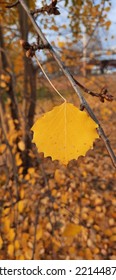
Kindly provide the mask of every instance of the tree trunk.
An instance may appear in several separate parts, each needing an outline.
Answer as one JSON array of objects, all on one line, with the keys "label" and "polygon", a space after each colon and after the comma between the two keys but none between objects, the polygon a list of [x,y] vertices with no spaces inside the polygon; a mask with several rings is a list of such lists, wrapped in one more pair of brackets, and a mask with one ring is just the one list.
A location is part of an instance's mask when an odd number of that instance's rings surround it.
[{"label": "tree trunk", "polygon": [[4,40],[3,33],[3,29],[1,25],[0,26],[0,44],[1,60],[1,65],[4,73],[9,76],[8,88],[7,93],[11,101],[10,103],[11,115],[14,122],[15,128],[18,129],[19,129],[19,116],[18,111],[19,111],[18,107],[18,103],[16,98],[16,94],[14,85],[15,79],[14,75],[8,61],[6,53]]},{"label": "tree trunk", "polygon": [[[32,127],[33,123],[34,116],[35,112],[36,98],[36,69],[33,64],[34,63],[28,59],[30,58],[27,58],[24,50],[24,85],[23,104],[23,111],[25,118],[25,137],[24,135],[25,141],[25,150],[23,154],[23,160],[25,167],[25,172],[30,165],[32,165],[32,161],[29,157],[29,150],[31,149],[32,145],[31,139],[30,128]],[[20,31],[21,35],[21,39],[25,41],[28,41],[29,28],[28,24],[28,20],[27,15],[21,5],[19,5],[18,8],[19,17]]]}]

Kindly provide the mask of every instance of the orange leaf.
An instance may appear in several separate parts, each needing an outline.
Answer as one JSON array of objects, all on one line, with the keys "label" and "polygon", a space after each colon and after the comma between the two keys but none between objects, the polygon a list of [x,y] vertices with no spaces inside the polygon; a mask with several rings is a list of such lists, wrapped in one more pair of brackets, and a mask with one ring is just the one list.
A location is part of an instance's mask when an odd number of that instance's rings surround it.
[{"label": "orange leaf", "polygon": [[28,173],[32,175],[35,173],[35,168],[31,167],[29,168],[28,169]]},{"label": "orange leaf", "polygon": [[0,249],[2,249],[3,243],[2,237],[0,235]]},{"label": "orange leaf", "polygon": [[105,25],[108,30],[111,24],[111,21],[109,19],[105,24]]},{"label": "orange leaf", "polygon": [[82,226],[73,224],[71,223],[69,223],[65,228],[63,234],[64,237],[73,237],[80,233],[82,229]]},{"label": "orange leaf", "polygon": [[10,226],[10,221],[8,217],[5,217],[4,219],[3,226],[4,230],[6,233],[9,232]]}]

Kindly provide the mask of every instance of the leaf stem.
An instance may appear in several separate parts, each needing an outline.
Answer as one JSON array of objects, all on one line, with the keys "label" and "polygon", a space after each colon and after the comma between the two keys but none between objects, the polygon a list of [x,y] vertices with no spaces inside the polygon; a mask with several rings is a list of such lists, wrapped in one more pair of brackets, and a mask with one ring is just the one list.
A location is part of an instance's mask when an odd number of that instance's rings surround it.
[{"label": "leaf stem", "polygon": [[49,83],[52,87],[62,99],[66,102],[66,100],[61,94],[55,87],[50,80],[47,75],[43,68],[36,55],[35,53],[35,58],[37,62],[37,63],[41,69],[42,71]]}]

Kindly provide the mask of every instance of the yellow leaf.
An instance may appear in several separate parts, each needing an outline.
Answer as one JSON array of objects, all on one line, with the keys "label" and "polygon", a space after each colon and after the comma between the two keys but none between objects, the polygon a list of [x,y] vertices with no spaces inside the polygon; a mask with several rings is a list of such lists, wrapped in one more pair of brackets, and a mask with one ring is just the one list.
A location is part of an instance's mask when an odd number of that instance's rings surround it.
[{"label": "yellow leaf", "polygon": [[0,249],[2,249],[3,243],[2,237],[0,235]]},{"label": "yellow leaf", "polygon": [[28,168],[28,173],[32,175],[33,174],[35,173],[35,169],[33,167],[29,167],[31,168]]},{"label": "yellow leaf", "polygon": [[25,190],[22,188],[20,191],[20,198],[23,199],[25,195]]},{"label": "yellow leaf", "polygon": [[111,24],[111,21],[109,19],[105,24],[105,25],[108,30]]},{"label": "yellow leaf", "polygon": [[115,242],[116,242],[116,235],[113,235],[110,237],[110,241]]},{"label": "yellow leaf", "polygon": [[64,237],[73,237],[80,233],[82,229],[82,226],[73,224],[71,223],[69,223],[65,228],[63,234]]},{"label": "yellow leaf", "polygon": [[54,188],[51,192],[52,197],[53,196],[56,196],[57,194],[57,190],[55,189]]},{"label": "yellow leaf", "polygon": [[22,141],[19,141],[18,146],[21,151],[24,151],[25,149],[25,145],[24,141],[20,140]]},{"label": "yellow leaf", "polygon": [[[7,206],[7,202],[4,206],[6,207],[3,211],[3,215],[6,216],[9,214],[10,210],[10,205],[8,204]],[[8,208],[7,209],[7,207],[8,207]]]},{"label": "yellow leaf", "polygon": [[40,240],[43,235],[43,230],[41,226],[40,225],[38,231],[37,229],[36,239],[38,242],[39,238]]},{"label": "yellow leaf", "polygon": [[19,153],[17,153],[15,158],[16,160],[16,165],[19,166],[22,164],[22,160]]},{"label": "yellow leaf", "polygon": [[52,25],[50,28],[51,30],[58,31],[58,27],[56,25]]},{"label": "yellow leaf", "polygon": [[2,144],[0,147],[0,154],[1,154],[5,151],[6,147],[7,149],[6,144]]},{"label": "yellow leaf", "polygon": [[20,167],[18,171],[18,173],[22,175],[23,173],[23,167]]},{"label": "yellow leaf", "polygon": [[10,76],[8,75],[1,74],[1,77],[0,75],[1,80],[5,80],[3,81],[8,82],[10,81]]},{"label": "yellow leaf", "polygon": [[54,202],[53,204],[53,208],[57,210],[58,208],[59,210],[59,205],[58,204]]},{"label": "yellow leaf", "polygon": [[52,111],[48,112],[38,119],[34,125],[33,124],[32,130],[34,133],[33,137],[33,141],[37,146],[40,152],[44,152],[44,157],[51,156],[53,160],[59,160],[62,164],[67,164],[70,160],[75,159],[82,155],[84,156],[88,150],[93,147],[93,142],[98,136],[96,129],[98,126],[88,115],[86,112],[80,110],[73,105],[69,103],[64,102],[62,105],[54,107]]},{"label": "yellow leaf", "polygon": [[18,204],[18,209],[19,213],[22,213],[23,212],[25,207],[26,207],[27,203],[27,199],[23,199],[19,201]]},{"label": "yellow leaf", "polygon": [[15,236],[15,230],[12,228],[10,228],[8,234],[7,232],[7,236],[8,240],[12,242],[14,240]]},{"label": "yellow leaf", "polygon": [[58,45],[61,49],[62,48],[65,46],[65,43],[60,41],[59,40]]},{"label": "yellow leaf", "polygon": [[110,11],[111,8],[110,7],[106,7],[105,10],[106,12]]},{"label": "yellow leaf", "polygon": [[24,201],[25,200],[22,200],[18,202],[18,212],[21,214],[23,211],[25,206]]},{"label": "yellow leaf", "polygon": [[31,177],[30,174],[26,174],[25,176],[25,180],[30,180]]},{"label": "yellow leaf", "polygon": [[29,238],[29,234],[25,232],[22,234],[21,244],[24,248],[27,244],[27,242]]},{"label": "yellow leaf", "polygon": [[5,232],[9,232],[10,226],[10,221],[8,217],[6,217],[4,218],[3,227]]},{"label": "yellow leaf", "polygon": [[15,256],[14,255],[14,244],[9,244],[8,247],[8,255],[11,257]]},{"label": "yellow leaf", "polygon": [[6,75],[2,74],[0,76],[0,87],[3,88],[7,87],[8,83],[10,79],[10,77]]},{"label": "yellow leaf", "polygon": [[14,244],[15,250],[17,250],[21,247],[20,246],[19,240],[15,240]]},{"label": "yellow leaf", "polygon": [[61,198],[61,202],[63,203],[67,203],[68,197],[68,193],[66,193],[62,195]]}]

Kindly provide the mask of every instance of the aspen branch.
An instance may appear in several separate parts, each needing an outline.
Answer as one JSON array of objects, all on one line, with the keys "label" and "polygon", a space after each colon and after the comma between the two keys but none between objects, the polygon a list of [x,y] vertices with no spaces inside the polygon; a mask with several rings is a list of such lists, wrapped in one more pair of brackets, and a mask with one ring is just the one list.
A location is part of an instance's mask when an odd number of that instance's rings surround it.
[{"label": "aspen branch", "polygon": [[89,94],[94,97],[98,97],[101,102],[104,102],[104,100],[111,101],[113,101],[113,96],[110,94],[109,93],[107,89],[107,88],[104,87],[102,88],[100,93],[97,93],[90,90],[84,86],[73,77],[73,78],[79,87],[82,88],[83,91]]},{"label": "aspen branch", "polygon": [[19,0],[20,3],[24,9],[28,16],[34,28],[44,45],[48,48],[49,45],[49,51],[56,61],[63,72],[65,76],[66,76],[73,88],[76,93],[77,94],[80,101],[80,108],[81,110],[86,109],[86,110],[90,116],[98,125],[98,133],[99,135],[102,139],[110,156],[110,157],[115,168],[116,168],[116,157],[112,149],[109,141],[106,136],[104,131],[99,122],[97,118],[89,105],[86,100],[83,96],[79,86],[73,77],[70,73],[65,65],[61,61],[59,56],[55,51],[44,35],[37,23],[35,21],[30,11],[24,1],[25,0]]}]

